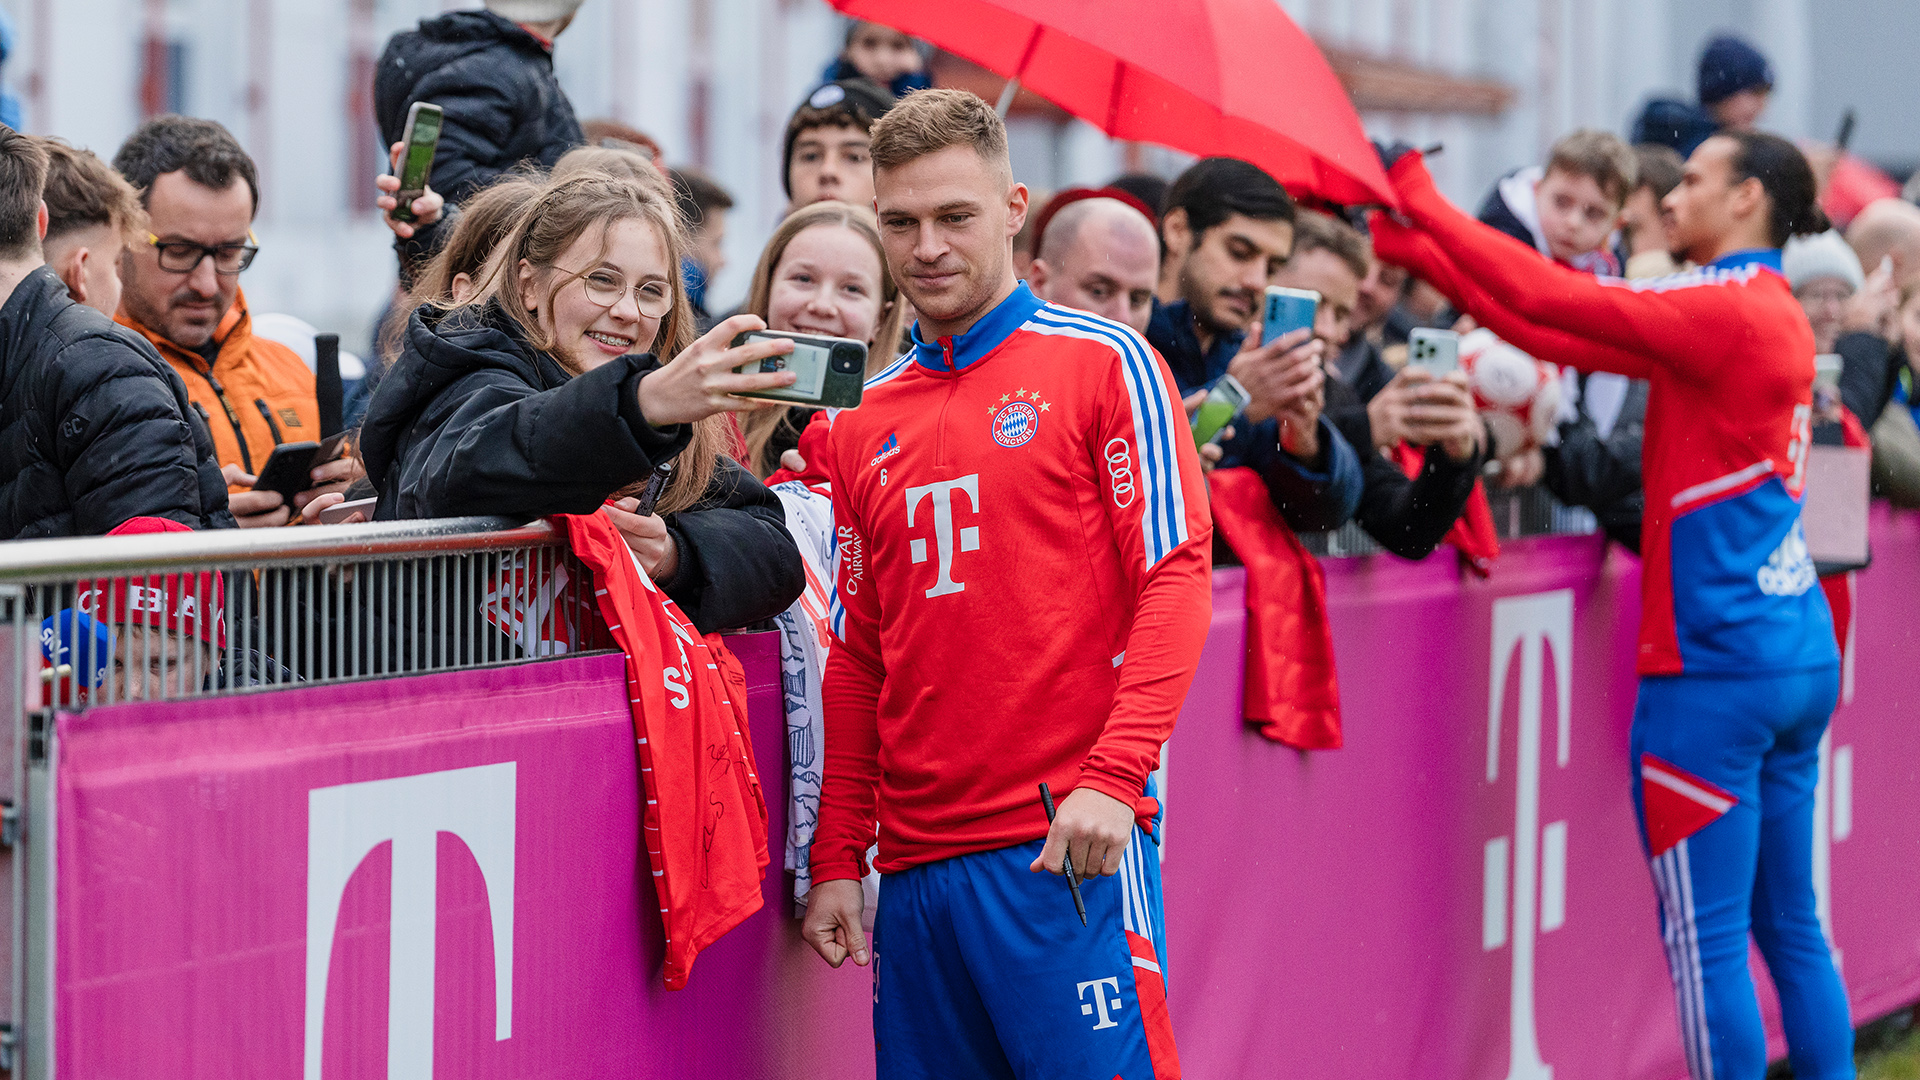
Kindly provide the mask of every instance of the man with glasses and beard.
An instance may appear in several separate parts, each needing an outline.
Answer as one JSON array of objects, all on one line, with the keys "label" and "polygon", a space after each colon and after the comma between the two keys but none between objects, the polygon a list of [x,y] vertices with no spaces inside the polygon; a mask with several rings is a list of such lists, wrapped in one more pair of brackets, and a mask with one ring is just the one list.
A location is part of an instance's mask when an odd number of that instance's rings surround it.
[{"label": "man with glasses and beard", "polygon": [[278,493],[250,490],[256,475],[279,443],[320,440],[314,375],[291,349],[252,334],[250,314],[238,280],[259,249],[251,227],[259,205],[258,177],[254,163],[226,129],[212,121],[169,115],[146,121],[123,143],[112,164],[138,191],[151,223],[144,243],[135,244],[122,256],[120,322],[145,336],[183,379],[193,406],[207,423],[229,488],[231,508],[241,527],[283,525],[320,494],[342,490],[364,472],[351,454],[314,470],[312,487],[296,495],[291,506]]}]

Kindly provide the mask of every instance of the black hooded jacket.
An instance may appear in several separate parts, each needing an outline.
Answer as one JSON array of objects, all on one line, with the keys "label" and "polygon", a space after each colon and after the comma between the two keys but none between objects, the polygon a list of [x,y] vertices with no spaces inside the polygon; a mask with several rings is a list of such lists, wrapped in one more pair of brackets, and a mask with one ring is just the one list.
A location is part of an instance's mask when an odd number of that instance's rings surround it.
[{"label": "black hooded jacket", "polygon": [[[685,448],[692,430],[683,424],[661,429],[650,426],[638,407],[637,383],[658,365],[651,355],[624,356],[573,377],[548,354],[530,347],[514,321],[493,303],[482,310],[460,309],[444,316],[423,307],[409,321],[399,358],[372,397],[360,442],[370,479],[380,494],[375,517],[381,520],[497,514],[529,520],[549,514],[591,514],[613,493],[638,480]],[[709,488],[693,509],[666,515],[666,526],[679,550],[679,567],[662,586],[702,632],[745,626],[784,611],[804,589],[804,565],[786,528],[779,498],[731,459],[722,457]]]},{"label": "black hooded jacket", "polygon": [[72,300],[59,277],[44,265],[26,276],[0,306],[0,540],[104,534],[134,516],[163,517],[197,529],[234,527],[210,435],[191,410],[183,383],[147,342],[105,316]]},{"label": "black hooded jacket", "polygon": [[525,160],[549,169],[566,152],[585,141],[571,105],[554,76],[550,47],[512,21],[489,11],[458,11],[422,21],[416,30],[399,32],[389,40],[378,62],[374,81],[375,113],[386,146],[402,140],[409,110],[414,102],[436,103],[445,112],[429,184],[451,202],[460,202]]}]

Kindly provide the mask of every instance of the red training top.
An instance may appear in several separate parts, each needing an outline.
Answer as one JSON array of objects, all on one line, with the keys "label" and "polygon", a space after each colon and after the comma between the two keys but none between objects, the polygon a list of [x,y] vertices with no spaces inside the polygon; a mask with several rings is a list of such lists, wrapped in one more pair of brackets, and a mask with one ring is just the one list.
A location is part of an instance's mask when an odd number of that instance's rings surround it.
[{"label": "red training top", "polygon": [[1197,455],[1165,363],[1137,333],[1119,323],[1041,303],[1022,285],[963,335],[916,346],[868,384],[862,406],[835,415],[828,452],[839,553],[832,618],[837,639],[824,676],[825,770],[812,865],[814,882],[861,877],[878,810],[881,871],[1042,839],[1049,829],[1036,786],[1046,781],[1058,797],[1084,785],[1131,804],[1144,827],[1158,806],[1142,792],[1191,682],[1210,617],[1210,518]]}]

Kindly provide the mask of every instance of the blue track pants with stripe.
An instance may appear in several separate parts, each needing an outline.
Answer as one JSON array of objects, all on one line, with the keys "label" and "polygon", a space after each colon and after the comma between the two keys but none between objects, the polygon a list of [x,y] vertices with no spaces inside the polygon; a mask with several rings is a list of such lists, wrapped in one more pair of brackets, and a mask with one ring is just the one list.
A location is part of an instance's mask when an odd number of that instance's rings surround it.
[{"label": "blue track pants with stripe", "polygon": [[876,1073],[885,1080],[1177,1080],[1179,1075],[1161,974],[1164,945],[1157,846],[1136,829],[1118,875],[1082,881],[1089,925],[1080,925],[1065,878],[1028,869],[1044,841],[950,858],[883,876],[874,941]]},{"label": "blue track pants with stripe", "polygon": [[1854,1074],[1848,1002],[1816,914],[1812,856],[1814,804],[1819,744],[1836,703],[1839,669],[1828,667],[1767,677],[1668,676],[1642,678],[1631,734],[1635,805],[1654,877],[1688,1065],[1694,1080],[1761,1080],[1767,1067],[1763,1025],[1748,967],[1749,932],[1757,942],[1780,996],[1795,1080],[1851,1080]]}]

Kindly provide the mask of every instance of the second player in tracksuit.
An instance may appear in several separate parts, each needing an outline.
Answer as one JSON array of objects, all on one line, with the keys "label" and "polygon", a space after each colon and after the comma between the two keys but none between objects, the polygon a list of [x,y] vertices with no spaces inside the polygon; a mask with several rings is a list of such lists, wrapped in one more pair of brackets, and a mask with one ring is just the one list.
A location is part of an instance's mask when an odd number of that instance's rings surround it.
[{"label": "second player in tracksuit", "polygon": [[1801,530],[1800,498],[1811,428],[1813,345],[1810,329],[1771,248],[1733,252],[1698,270],[1633,284],[1548,265],[1511,239],[1461,213],[1438,193],[1417,154],[1407,154],[1390,171],[1417,232],[1376,215],[1376,249],[1441,287],[1481,322],[1516,345],[1592,369],[1652,380],[1644,441],[1643,614],[1638,646],[1641,685],[1631,732],[1634,801],[1654,878],[1688,1066],[1696,1080],[1756,1080],[1766,1069],[1765,1035],[1747,965],[1749,931],[1758,943],[1779,990],[1795,1076],[1824,1079],[1853,1077],[1848,1004],[1815,912],[1811,850],[1818,746],[1838,696],[1838,658],[1831,617]]},{"label": "second player in tracksuit", "polygon": [[[835,417],[829,456],[839,548],[833,648],[825,677],[826,773],[811,866],[815,883],[862,876],[877,822],[882,887],[874,945],[876,1055],[882,1077],[1165,1078],[1179,1076],[1160,973],[1164,950],[1149,779],[1191,681],[1210,616],[1210,519],[1196,451],[1165,363],[1127,326],[1041,302],[1021,285],[959,336],[924,341],[868,384],[863,405]],[[1084,785],[1135,807],[1137,827],[1117,876],[1082,879],[1089,925],[1082,928],[1062,878],[1029,870],[1050,829],[1036,789],[1045,781],[1058,799]]]}]

